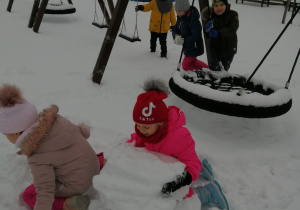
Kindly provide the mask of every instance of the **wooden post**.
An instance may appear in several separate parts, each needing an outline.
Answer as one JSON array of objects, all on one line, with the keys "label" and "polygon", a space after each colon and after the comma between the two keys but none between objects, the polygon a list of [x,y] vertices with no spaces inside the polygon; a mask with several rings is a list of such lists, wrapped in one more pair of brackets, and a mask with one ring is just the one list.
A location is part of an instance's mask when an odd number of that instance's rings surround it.
[{"label": "wooden post", "polygon": [[42,3],[41,1],[40,7],[37,14],[36,19],[34,23],[33,30],[34,32],[38,33],[39,28],[45,12],[47,5],[49,0],[42,0]]},{"label": "wooden post", "polygon": [[287,13],[290,3],[291,0],[287,0],[287,2],[285,6],[285,9],[282,21],[282,24],[286,23],[285,22],[286,17]]},{"label": "wooden post", "polygon": [[[203,33],[205,45],[206,52],[208,65],[209,63],[210,65],[211,58],[210,49],[209,44],[210,46],[210,39],[207,33],[205,33],[205,29],[204,28],[207,22],[207,18],[209,18],[210,14],[209,0],[199,0],[199,4],[200,10],[201,20],[203,29]],[[202,13],[205,8],[209,9],[208,10],[208,16],[209,17],[205,18],[202,16]]]},{"label": "wooden post", "polygon": [[296,0],[294,0],[294,3],[293,4],[291,16],[293,15],[297,7],[297,3]]},{"label": "wooden post", "polygon": [[107,0],[109,8],[111,15],[112,17],[113,15],[114,9],[114,5],[112,0]]},{"label": "wooden post", "polygon": [[111,21],[109,15],[108,11],[107,10],[103,0],[98,0],[98,2],[102,11],[103,14],[107,24],[108,26],[110,22]]},{"label": "wooden post", "polygon": [[29,28],[32,28],[36,18],[37,13],[39,9],[40,0],[34,0],[34,1],[31,14],[30,17],[28,25]]},{"label": "wooden post", "polygon": [[11,12],[11,10],[14,0],[9,0],[7,8],[8,13],[9,12]]},{"label": "wooden post", "polygon": [[107,64],[114,44],[115,42],[116,37],[124,15],[128,4],[129,0],[118,0],[116,6],[115,10],[105,36],[99,55],[93,72],[93,79],[92,77],[93,82],[100,84]]}]

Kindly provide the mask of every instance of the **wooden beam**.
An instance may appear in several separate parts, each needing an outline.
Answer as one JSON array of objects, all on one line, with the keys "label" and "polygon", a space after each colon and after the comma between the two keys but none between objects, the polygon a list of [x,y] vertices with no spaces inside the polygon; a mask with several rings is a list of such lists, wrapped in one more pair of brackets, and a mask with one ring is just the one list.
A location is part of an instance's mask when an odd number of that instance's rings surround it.
[{"label": "wooden beam", "polygon": [[11,12],[11,10],[14,0],[9,0],[7,8],[8,13],[9,12]]},{"label": "wooden beam", "polygon": [[92,77],[93,82],[100,84],[107,64],[113,47],[123,18],[128,4],[129,0],[118,0],[116,6],[115,10],[105,36],[99,55],[93,72],[93,79]]},{"label": "wooden beam", "polygon": [[107,10],[103,0],[98,0],[98,2],[102,11],[103,14],[107,24],[108,26],[110,22],[111,21],[109,15],[108,10]]},{"label": "wooden beam", "polygon": [[33,31],[37,33],[38,33],[39,28],[42,21],[43,17],[45,13],[46,8],[49,0],[42,0],[40,6],[38,10],[38,12],[36,16],[36,18],[34,22]]},{"label": "wooden beam", "polygon": [[29,28],[32,28],[36,18],[36,16],[38,12],[39,8],[40,0],[34,0],[34,1],[30,17],[28,25]]}]

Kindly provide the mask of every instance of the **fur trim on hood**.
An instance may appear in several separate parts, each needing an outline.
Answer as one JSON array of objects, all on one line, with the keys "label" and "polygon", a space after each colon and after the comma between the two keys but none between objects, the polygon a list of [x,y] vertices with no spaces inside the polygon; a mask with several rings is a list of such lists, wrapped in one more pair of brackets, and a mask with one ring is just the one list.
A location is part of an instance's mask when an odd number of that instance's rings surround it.
[{"label": "fur trim on hood", "polygon": [[47,134],[52,124],[56,119],[59,108],[55,105],[51,105],[49,109],[44,109],[38,116],[38,121],[30,130],[27,134],[22,141],[20,148],[21,148],[21,153],[27,156],[29,156],[36,150],[43,140]]}]

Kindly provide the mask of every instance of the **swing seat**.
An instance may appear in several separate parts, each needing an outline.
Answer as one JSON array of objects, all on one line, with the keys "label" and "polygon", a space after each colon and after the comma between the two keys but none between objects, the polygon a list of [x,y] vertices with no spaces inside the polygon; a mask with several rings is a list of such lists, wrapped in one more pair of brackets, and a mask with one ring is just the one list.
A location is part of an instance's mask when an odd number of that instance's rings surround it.
[{"label": "swing seat", "polygon": [[203,69],[198,71],[186,71],[182,72],[176,71],[175,72],[169,81],[169,85],[172,92],[180,98],[197,107],[208,111],[231,116],[249,118],[268,118],[280,116],[288,112],[292,105],[292,99],[290,90],[277,85],[268,83],[264,81],[253,78],[244,88],[244,94],[240,96],[236,95],[246,81],[246,77],[239,75],[226,72],[215,72],[208,69]]},{"label": "swing seat", "polygon": [[48,4],[45,11],[45,14],[71,14],[76,12],[76,8],[71,4]]},{"label": "swing seat", "polygon": [[101,24],[96,21],[93,21],[92,24],[93,25],[99,28],[108,28],[108,25],[106,24]]},{"label": "swing seat", "polygon": [[126,35],[122,33],[120,33],[119,36],[120,37],[128,41],[132,42],[141,41],[141,39],[137,36],[133,36],[133,37]]}]

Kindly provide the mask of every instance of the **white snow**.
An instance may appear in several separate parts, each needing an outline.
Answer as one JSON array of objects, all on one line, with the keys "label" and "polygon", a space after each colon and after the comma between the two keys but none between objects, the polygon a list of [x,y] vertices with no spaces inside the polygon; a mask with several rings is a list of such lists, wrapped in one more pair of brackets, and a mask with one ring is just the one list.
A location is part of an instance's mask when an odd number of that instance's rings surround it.
[{"label": "white snow", "polygon": [[[108,209],[121,210],[160,209],[167,210],[200,209],[200,204],[197,196],[181,201],[187,189],[182,189],[168,198],[163,197],[158,193],[163,184],[182,171],[183,167],[180,163],[153,153],[149,153],[143,148],[139,149],[125,143],[134,129],[132,118],[132,111],[137,97],[143,90],[139,87],[148,76],[159,77],[167,82],[176,70],[181,50],[181,47],[174,44],[170,32],[168,36],[168,59],[161,59],[159,43],[156,53],[150,53],[149,44],[150,35],[148,28],[150,13],[139,13],[138,20],[139,37],[143,41],[132,43],[117,37],[100,85],[93,83],[91,78],[102,44],[107,29],[100,29],[92,25],[94,10],[94,0],[73,0],[77,13],[66,15],[45,15],[37,34],[27,27],[33,3],[32,0],[14,1],[11,14],[5,10],[9,0],[0,0],[0,85],[7,83],[15,84],[22,88],[25,97],[41,111],[53,104],[59,105],[61,114],[77,124],[83,122],[92,126],[90,142],[96,152],[103,152],[108,161],[100,175],[94,178],[94,191],[88,192],[92,195],[91,210],[104,210]],[[221,185],[232,210],[277,210],[281,209],[294,210],[299,208],[300,182],[300,128],[299,108],[300,98],[300,67],[299,60],[289,87],[293,100],[293,106],[289,112],[279,117],[267,119],[248,119],[227,116],[201,110],[180,99],[172,93],[165,104],[178,106],[185,112],[188,128],[196,142],[196,149],[200,158],[207,158],[212,165],[216,178]],[[240,20],[238,52],[233,61],[230,72],[243,75],[250,75],[286,25],[281,23],[285,7],[272,5],[262,7],[257,3],[245,2],[236,4],[234,0],[229,0],[232,9],[238,11]],[[17,150],[4,136],[0,134],[0,210],[28,210],[20,197],[24,189],[32,183],[32,176],[25,157],[16,155]],[[283,87],[287,80],[299,48],[300,38],[300,15],[298,14],[254,77]],[[127,31],[134,31],[136,2],[129,2],[125,17]],[[206,54],[198,58],[206,62]],[[292,13],[288,12],[286,23]],[[103,18],[98,11],[99,20]],[[198,0],[194,4],[199,7]]]}]

